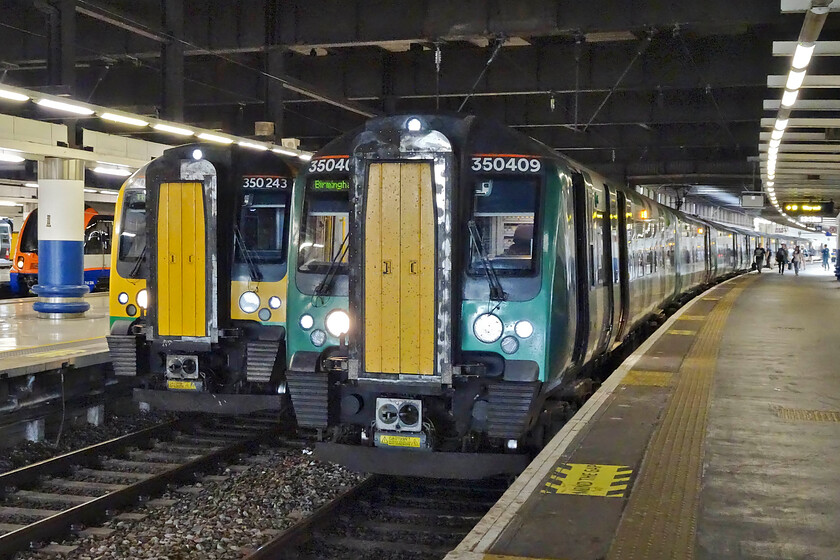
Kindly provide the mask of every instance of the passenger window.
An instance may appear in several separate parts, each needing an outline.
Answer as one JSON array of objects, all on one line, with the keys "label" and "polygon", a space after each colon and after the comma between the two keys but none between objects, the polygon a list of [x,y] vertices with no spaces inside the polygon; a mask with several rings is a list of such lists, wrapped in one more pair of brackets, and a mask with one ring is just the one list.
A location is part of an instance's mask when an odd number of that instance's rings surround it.
[{"label": "passenger window", "polygon": [[[328,180],[318,179],[311,182],[306,194],[298,257],[298,266],[300,271],[314,273],[326,273],[334,259],[338,265],[336,273],[346,274],[346,265],[348,261],[349,211],[350,213],[349,184],[345,179]],[[314,182],[334,184],[342,188],[321,191],[314,188]]]},{"label": "passenger window", "polygon": [[84,239],[84,254],[101,255],[110,253],[111,234],[113,222],[111,217],[99,216],[95,216],[88,225],[85,230]]},{"label": "passenger window", "polygon": [[285,263],[286,259],[284,247],[287,200],[286,192],[275,192],[246,192],[243,197],[239,223],[240,242],[235,244],[235,262],[244,264],[249,258],[253,263],[280,264]]},{"label": "passenger window", "polygon": [[146,193],[145,188],[125,189],[122,211],[121,226],[118,242],[119,243],[118,252],[117,268],[120,275],[127,278],[141,278],[146,277],[142,269],[146,261]]}]

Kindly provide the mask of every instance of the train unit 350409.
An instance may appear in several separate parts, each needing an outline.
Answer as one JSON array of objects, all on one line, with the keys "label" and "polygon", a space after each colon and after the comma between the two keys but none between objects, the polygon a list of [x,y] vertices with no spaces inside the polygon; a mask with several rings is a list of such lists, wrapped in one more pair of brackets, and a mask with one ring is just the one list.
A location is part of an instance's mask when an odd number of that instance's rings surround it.
[{"label": "train unit 350409", "polygon": [[288,315],[289,391],[299,425],[322,430],[325,441],[316,448],[320,456],[368,472],[475,477],[521,469],[528,460],[527,450],[538,447],[553,417],[566,415],[569,402],[587,391],[586,366],[627,338],[655,312],[685,292],[748,267],[755,242],[748,233],[686,216],[594,174],[524,135],[490,121],[472,117],[411,115],[378,118],[325,146],[298,177],[292,215]]},{"label": "train unit 350409", "polygon": [[117,202],[116,240],[112,256],[110,349],[116,374],[143,377],[144,387],[135,391],[135,398],[156,408],[220,413],[243,413],[281,408],[285,385],[282,377],[285,363],[286,280],[289,200],[298,160],[273,153],[234,146],[196,144],[170,149],[130,177],[124,184]]}]

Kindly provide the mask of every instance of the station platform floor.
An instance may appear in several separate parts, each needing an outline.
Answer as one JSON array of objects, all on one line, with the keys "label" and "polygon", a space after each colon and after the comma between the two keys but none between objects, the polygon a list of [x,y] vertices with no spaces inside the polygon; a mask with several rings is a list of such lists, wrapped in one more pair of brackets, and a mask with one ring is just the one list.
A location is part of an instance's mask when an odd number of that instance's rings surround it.
[{"label": "station platform floor", "polygon": [[91,307],[84,317],[58,320],[41,319],[32,307],[35,298],[0,300],[0,378],[16,377],[61,368],[64,364],[79,367],[94,365],[110,361],[106,338],[109,328],[108,293],[98,293],[85,296]]},{"label": "station platform floor", "polygon": [[840,282],[815,263],[797,277],[792,271],[742,275],[709,290],[678,311],[616,371],[547,446],[447,560],[560,559],[564,560],[719,559],[840,559],[840,377]]}]

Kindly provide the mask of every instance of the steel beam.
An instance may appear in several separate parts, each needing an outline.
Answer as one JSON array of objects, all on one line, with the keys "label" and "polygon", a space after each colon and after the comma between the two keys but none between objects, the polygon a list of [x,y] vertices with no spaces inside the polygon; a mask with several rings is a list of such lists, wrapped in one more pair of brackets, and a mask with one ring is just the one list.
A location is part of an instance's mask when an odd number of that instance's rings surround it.
[{"label": "steel beam", "polygon": [[163,62],[162,113],[165,118],[182,122],[184,118],[184,46],[182,41],[184,28],[184,9],[183,0],[160,0],[166,34],[170,38],[162,44],[161,50]]}]

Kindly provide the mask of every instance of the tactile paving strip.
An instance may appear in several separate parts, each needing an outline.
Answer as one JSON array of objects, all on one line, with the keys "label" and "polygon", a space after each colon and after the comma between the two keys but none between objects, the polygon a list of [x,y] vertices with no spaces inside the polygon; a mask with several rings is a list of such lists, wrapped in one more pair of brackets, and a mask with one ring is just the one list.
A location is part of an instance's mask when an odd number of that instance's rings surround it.
[{"label": "tactile paving strip", "polygon": [[610,560],[668,559],[689,560],[693,558],[704,444],[711,388],[713,382],[720,339],[728,316],[737,297],[756,277],[750,276],[736,281],[734,287],[722,298],[702,298],[706,300],[720,300],[699,329],[695,340],[679,372],[677,385],[662,422],[653,436],[639,471],[639,478],[635,484],[608,556]]}]

